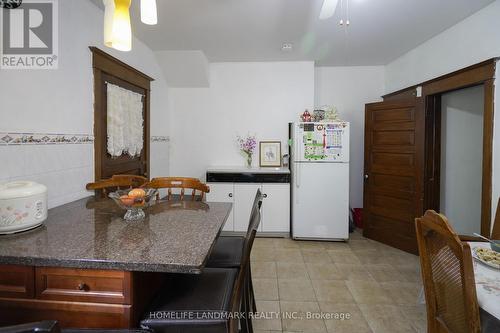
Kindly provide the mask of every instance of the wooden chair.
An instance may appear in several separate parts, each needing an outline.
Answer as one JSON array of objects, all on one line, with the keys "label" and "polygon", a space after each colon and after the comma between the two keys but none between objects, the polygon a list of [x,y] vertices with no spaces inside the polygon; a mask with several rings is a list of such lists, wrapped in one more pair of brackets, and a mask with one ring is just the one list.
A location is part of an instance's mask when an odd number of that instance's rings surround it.
[{"label": "wooden chair", "polygon": [[497,206],[495,218],[492,231],[491,234],[491,239],[500,240],[500,197]]},{"label": "wooden chair", "polygon": [[93,183],[89,183],[85,186],[87,190],[95,190],[101,192],[102,196],[106,197],[108,193],[116,189],[126,189],[140,187],[145,183],[148,182],[148,179],[142,176],[134,175],[113,175],[110,179],[106,179],[97,181]]},{"label": "wooden chair", "polygon": [[[172,200],[173,196],[172,189],[181,189],[179,197],[181,201],[185,199],[185,190],[188,189],[192,190],[191,195],[191,201],[203,201],[205,193],[209,193],[210,191],[209,187],[196,178],[178,177],[160,177],[158,178],[154,178],[149,182],[142,185],[142,187],[146,188],[163,189],[168,189],[167,200]],[[198,196],[196,193],[198,190],[200,193]],[[159,200],[159,193],[157,197]]]},{"label": "wooden chair", "polygon": [[416,218],[416,229],[427,308],[428,333],[439,333],[443,332],[450,333],[481,333],[480,314],[477,299],[471,252],[469,244],[461,242],[458,236],[453,230],[445,217],[429,209],[422,218]]}]

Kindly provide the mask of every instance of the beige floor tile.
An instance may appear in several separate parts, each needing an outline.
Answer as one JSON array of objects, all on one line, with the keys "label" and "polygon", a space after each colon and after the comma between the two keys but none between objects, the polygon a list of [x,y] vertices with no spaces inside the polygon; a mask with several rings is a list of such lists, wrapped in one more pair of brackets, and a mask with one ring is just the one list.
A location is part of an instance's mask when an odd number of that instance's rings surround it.
[{"label": "beige floor tile", "polygon": [[387,292],[382,289],[380,283],[369,281],[353,280],[351,281],[347,281],[345,282],[349,290],[357,303],[370,304],[393,304],[393,302],[387,293]]},{"label": "beige floor tile", "polygon": [[252,274],[252,278],[272,278],[276,279],[277,277],[276,263],[274,262],[265,262],[257,261],[251,263]]},{"label": "beige floor tile", "polygon": [[283,279],[278,279],[279,296],[280,300],[287,301],[316,301],[315,294],[310,280],[306,279],[299,280]]},{"label": "beige floor tile", "polygon": [[315,263],[332,263],[332,260],[327,251],[323,249],[317,250],[319,249],[302,249],[302,255],[304,259],[304,262]]},{"label": "beige floor tile", "polygon": [[338,251],[327,250],[327,252],[330,257],[334,263],[353,264],[361,264],[361,262],[359,259],[352,250],[340,252]]},{"label": "beige floor tile", "polygon": [[394,304],[403,305],[407,305],[412,306],[417,305],[418,301],[418,297],[420,292],[421,286],[415,283],[407,282],[382,282],[380,284],[382,288],[389,296],[392,300]]},{"label": "beige floor tile", "polygon": [[280,306],[279,301],[257,301],[256,304],[258,311],[258,317],[252,320],[254,330],[258,330],[281,331],[282,328],[281,323],[281,317],[279,316],[280,310]]},{"label": "beige floor tile", "polygon": [[348,241],[348,243],[350,247],[353,251],[368,250],[375,251],[377,250],[376,246],[368,240],[364,239],[353,239]]},{"label": "beige floor tile", "polygon": [[416,266],[420,266],[420,258],[415,255],[401,251],[399,251],[399,252],[391,254],[392,264],[395,265],[406,265],[411,264]]},{"label": "beige floor tile", "polygon": [[274,241],[275,248],[280,249],[284,248],[282,249],[292,248],[296,249],[300,248],[298,241],[288,238],[275,238]]},{"label": "beige floor tile", "polygon": [[317,302],[292,302],[282,301],[280,303],[281,311],[286,314],[294,314],[295,319],[283,318],[282,321],[283,330],[285,331],[314,333],[312,332],[327,332],[325,324],[322,319],[307,319],[307,313],[316,314],[320,313],[320,309]]},{"label": "beige floor tile", "polygon": [[260,237],[256,237],[253,245],[255,247],[269,247],[274,248],[275,246],[275,239],[273,238]]},{"label": "beige floor tile", "polygon": [[353,251],[358,258],[361,263],[366,264],[390,264],[394,263],[394,259],[393,259],[392,255],[386,255],[378,251],[368,250],[365,249],[361,250]]},{"label": "beige floor tile", "polygon": [[403,306],[399,308],[403,314],[411,323],[413,328],[419,333],[423,333],[427,332],[427,326],[426,309],[425,304],[414,306]]},{"label": "beige floor tile", "polygon": [[309,279],[309,276],[307,272],[306,265],[303,263],[280,262],[279,262],[277,262],[277,274],[279,279]]},{"label": "beige floor tile", "polygon": [[374,279],[368,271],[364,265],[360,264],[353,264],[335,263],[335,265],[338,269],[341,275],[343,280],[354,280],[371,281],[375,281]]},{"label": "beige floor tile", "polygon": [[273,301],[279,300],[278,288],[277,279],[261,279],[253,278],[253,283],[255,296],[256,300],[268,300]]},{"label": "beige floor tile", "polygon": [[365,333],[373,333],[369,326],[359,308],[356,304],[348,304],[325,302],[319,302],[320,308],[322,312],[332,316],[332,319],[325,320],[325,322],[328,332]]},{"label": "beige floor tile", "polygon": [[422,284],[422,280],[421,276],[420,267],[416,265],[411,264],[409,265],[393,265],[396,270],[403,276],[404,280],[411,282]]},{"label": "beige floor tile", "polygon": [[302,263],[303,261],[302,253],[301,253],[300,249],[293,249],[289,248],[287,249],[275,249],[274,252],[274,257],[276,261],[283,262],[289,262]]},{"label": "beige floor tile", "polygon": [[274,248],[270,247],[256,247],[251,249],[251,261],[265,261],[269,262],[275,260],[275,254],[276,250]]},{"label": "beige floor tile", "polygon": [[310,279],[327,280],[339,280],[343,279],[343,274],[339,270],[335,264],[331,263],[306,263],[307,271]]},{"label": "beige floor tile", "polygon": [[318,301],[334,302],[341,303],[355,303],[354,298],[353,298],[344,281],[340,280],[312,280],[313,287]]},{"label": "beige floor tile", "polygon": [[374,333],[415,333],[410,321],[403,315],[398,306],[392,305],[379,305],[359,304],[359,306],[370,327]]},{"label": "beige floor tile", "polygon": [[297,241],[298,244],[301,249],[321,250],[325,249],[325,244],[327,244],[327,242],[313,241]]},{"label": "beige floor tile", "polygon": [[399,271],[395,269],[392,265],[386,264],[368,264],[364,266],[370,273],[375,280],[379,282],[391,282],[395,281],[400,282],[406,282],[406,280]]},{"label": "beige floor tile", "polygon": [[324,244],[324,248],[329,251],[336,252],[350,252],[351,250],[351,248],[347,242],[340,242],[334,241],[336,242],[331,241],[333,242],[327,242]]}]

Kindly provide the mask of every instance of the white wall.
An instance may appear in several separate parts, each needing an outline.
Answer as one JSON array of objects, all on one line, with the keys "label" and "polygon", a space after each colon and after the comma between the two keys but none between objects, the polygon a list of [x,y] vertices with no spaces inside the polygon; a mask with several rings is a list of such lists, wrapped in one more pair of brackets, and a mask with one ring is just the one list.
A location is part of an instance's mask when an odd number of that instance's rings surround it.
[{"label": "white wall", "polygon": [[[386,93],[392,92],[454,71],[500,55],[500,0],[496,1],[431,39],[386,65],[385,71]],[[495,215],[497,204],[500,194],[500,109],[499,103],[495,103],[493,158],[493,179],[492,222]],[[496,101],[500,95],[499,83],[496,79]],[[497,69],[496,78],[500,77],[497,61]]]},{"label": "white wall", "polygon": [[440,211],[447,216],[457,233],[464,235],[471,235],[475,232],[480,233],[481,227],[482,151],[483,141],[484,87],[480,86],[460,90],[442,95],[441,145]]},{"label": "white wall", "polygon": [[[258,62],[254,63],[211,63],[210,68],[210,88],[173,88],[169,90],[170,108],[172,113],[171,144],[171,174],[178,176],[191,176],[204,178],[207,167],[217,165],[244,165],[244,159],[239,153],[235,140],[237,134],[244,135],[248,133],[257,135],[258,140],[281,140],[283,152],[287,151],[288,122],[295,121],[306,108],[310,110],[314,102],[314,64],[310,62]],[[255,153],[253,164],[258,165],[258,152]]]},{"label": "white wall", "polygon": [[386,92],[392,92],[460,69],[500,55],[500,0],[498,0],[472,15],[390,63],[386,67]]},{"label": "white wall", "polygon": [[381,97],[384,93],[384,66],[361,66],[359,67],[317,67],[315,70],[315,106],[321,106],[326,104],[334,105],[338,108],[341,118],[351,123],[350,172],[350,205],[353,207],[363,207],[363,183],[364,161],[364,114],[365,104],[373,102],[380,101]]},{"label": "white wall", "polygon": [[[89,1],[59,1],[59,70],[0,70],[0,132],[48,133],[71,134],[93,134],[93,78],[91,64],[91,54],[87,46],[94,45],[108,52],[156,79],[152,84],[151,103],[151,135],[168,135],[168,112],[167,87],[160,68],[157,64],[153,52],[137,39],[133,40],[133,50],[127,54],[112,50],[103,46],[103,12]],[[49,186],[49,206],[55,206],[92,194],[84,190],[86,182],[93,181],[93,146],[88,144],[80,145],[60,145],[0,146],[0,182],[16,179],[33,179]],[[153,143],[151,149],[152,160],[151,171],[152,175],[168,174],[168,145],[164,143]]]}]

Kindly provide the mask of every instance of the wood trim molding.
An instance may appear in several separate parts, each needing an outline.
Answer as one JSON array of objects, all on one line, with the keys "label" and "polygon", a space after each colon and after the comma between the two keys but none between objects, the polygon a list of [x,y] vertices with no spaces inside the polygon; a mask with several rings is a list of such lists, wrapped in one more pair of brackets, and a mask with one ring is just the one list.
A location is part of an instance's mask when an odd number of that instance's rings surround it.
[{"label": "wood trim molding", "polygon": [[[419,86],[423,86],[427,85],[429,89],[436,89],[437,82],[452,78],[463,73],[474,73],[474,70],[480,68],[485,71],[482,73],[487,75],[483,76],[479,74],[474,74],[474,77],[470,78],[467,78],[467,74],[462,76],[464,80],[475,81],[477,82],[469,85],[479,84],[482,77],[484,82],[489,79],[494,77],[494,68],[496,61],[500,59],[500,58],[491,58],[487,60],[464,68],[417,84],[407,87],[384,95],[381,97],[385,100],[394,99],[395,97],[407,95],[413,91]],[[436,92],[429,91],[428,95]],[[493,72],[491,72],[491,66],[493,66]]]},{"label": "wood trim molding", "polygon": [[154,79],[140,71],[116,58],[94,46],[89,47],[92,53],[92,61],[93,67],[117,77],[123,80],[145,89],[150,89],[150,82],[155,80]]},{"label": "wood trim molding", "polygon": [[480,84],[495,77],[495,73],[496,63],[495,59],[490,59],[490,60],[459,70],[422,84],[423,88],[423,95],[429,95],[451,91],[468,87]]},{"label": "wood trim molding", "polygon": [[439,210],[440,204],[439,200],[440,182],[440,119],[441,114],[440,107],[440,96],[444,93],[479,85],[483,85],[484,89],[483,144],[481,211],[481,234],[489,237],[491,226],[492,196],[493,179],[492,174],[493,144],[494,118],[494,82],[497,58],[494,58],[446,75],[423,84],[423,96],[426,101],[426,154],[427,162],[425,166],[425,196],[424,209],[430,209]]}]

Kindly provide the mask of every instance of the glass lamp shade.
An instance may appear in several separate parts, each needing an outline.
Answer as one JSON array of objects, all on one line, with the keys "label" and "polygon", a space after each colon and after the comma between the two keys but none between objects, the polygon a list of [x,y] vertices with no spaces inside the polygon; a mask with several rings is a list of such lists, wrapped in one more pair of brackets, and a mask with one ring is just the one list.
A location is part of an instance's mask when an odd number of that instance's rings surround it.
[{"label": "glass lamp shade", "polygon": [[104,44],[109,47],[122,51],[130,51],[132,47],[132,36],[129,7],[130,9],[131,0],[103,0],[105,6],[104,23]]},{"label": "glass lamp shade", "polygon": [[156,25],[157,23],[157,7],[156,0],[141,0],[140,6],[141,20],[144,23],[150,25]]}]

